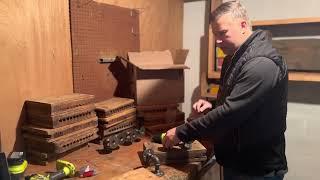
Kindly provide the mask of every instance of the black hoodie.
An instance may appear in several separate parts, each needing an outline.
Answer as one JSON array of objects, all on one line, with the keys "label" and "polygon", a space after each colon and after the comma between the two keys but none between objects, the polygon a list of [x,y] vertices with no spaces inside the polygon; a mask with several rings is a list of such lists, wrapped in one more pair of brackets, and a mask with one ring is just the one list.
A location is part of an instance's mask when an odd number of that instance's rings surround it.
[{"label": "black hoodie", "polygon": [[219,164],[236,172],[248,175],[262,175],[287,169],[287,165],[285,153],[285,140],[284,133],[286,129],[287,101],[287,87],[288,81],[287,66],[282,58],[272,46],[271,39],[265,31],[258,30],[253,33],[241,46],[230,61],[225,61],[222,68],[220,89],[217,101],[219,105],[203,116],[189,123],[177,127],[176,133],[179,139],[185,142],[205,137],[211,138],[214,144],[214,149],[217,160]]}]

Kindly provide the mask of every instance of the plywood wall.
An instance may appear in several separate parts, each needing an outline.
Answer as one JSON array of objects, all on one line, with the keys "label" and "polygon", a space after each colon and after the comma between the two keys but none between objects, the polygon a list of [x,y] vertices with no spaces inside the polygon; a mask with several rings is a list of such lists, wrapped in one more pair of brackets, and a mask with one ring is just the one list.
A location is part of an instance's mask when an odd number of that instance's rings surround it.
[{"label": "plywood wall", "polygon": [[22,149],[20,129],[21,124],[24,120],[23,105],[25,100],[29,98],[53,95],[58,95],[68,93],[72,93],[72,69],[70,36],[69,15],[69,6],[67,0],[0,0],[0,80],[1,84],[0,93],[0,114],[1,150],[7,152],[13,149]]},{"label": "plywood wall", "polygon": [[140,48],[143,52],[143,50],[157,50],[174,49],[178,49],[182,48],[183,26],[183,0],[94,0],[97,2],[101,2],[124,7],[137,9],[140,13]]},{"label": "plywood wall", "polygon": [[[23,104],[26,99],[37,97],[70,93],[73,91],[72,80],[72,66],[70,34],[69,13],[69,2],[66,0],[0,0],[0,80],[1,84],[0,93],[0,120],[1,150],[8,152],[14,149],[21,149],[21,145],[20,126],[24,119]],[[97,0],[97,2],[103,2],[119,6],[138,9],[140,12],[140,46],[141,50],[154,50],[175,49],[182,48],[182,31],[183,9],[183,0]]]}]

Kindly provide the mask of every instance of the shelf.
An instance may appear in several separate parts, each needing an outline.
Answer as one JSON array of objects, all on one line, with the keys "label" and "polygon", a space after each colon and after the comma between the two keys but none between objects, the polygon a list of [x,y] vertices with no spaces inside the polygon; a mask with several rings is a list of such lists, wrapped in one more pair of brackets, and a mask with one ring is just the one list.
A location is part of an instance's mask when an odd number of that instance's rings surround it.
[{"label": "shelf", "polygon": [[320,17],[313,17],[311,18],[296,18],[284,19],[268,20],[264,20],[252,21],[252,26],[262,26],[279,25],[297,24],[308,23],[320,23]]},{"label": "shelf", "polygon": [[211,79],[220,79],[220,71],[208,71],[208,78]]},{"label": "shelf", "polygon": [[[320,73],[314,72],[289,72],[289,80],[292,81],[309,81],[320,82]],[[219,79],[220,77],[220,72],[212,72],[208,74],[208,78],[213,79]]]},{"label": "shelf", "polygon": [[292,81],[305,81],[320,82],[320,73],[310,72],[289,72],[289,80]]}]

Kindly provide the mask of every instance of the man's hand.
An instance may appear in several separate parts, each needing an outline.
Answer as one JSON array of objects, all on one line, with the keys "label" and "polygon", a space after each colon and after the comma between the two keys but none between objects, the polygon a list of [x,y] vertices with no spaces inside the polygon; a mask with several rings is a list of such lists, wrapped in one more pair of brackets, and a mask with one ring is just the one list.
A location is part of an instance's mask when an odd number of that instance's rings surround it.
[{"label": "man's hand", "polygon": [[181,142],[177,136],[176,135],[176,128],[173,128],[167,131],[165,136],[164,137],[162,142],[164,147],[166,148],[170,148],[169,149],[173,147],[175,145],[179,144]]},{"label": "man's hand", "polygon": [[193,108],[196,112],[201,113],[208,109],[211,109],[212,108],[212,104],[209,102],[205,100],[201,99],[200,99],[195,103],[193,104]]}]

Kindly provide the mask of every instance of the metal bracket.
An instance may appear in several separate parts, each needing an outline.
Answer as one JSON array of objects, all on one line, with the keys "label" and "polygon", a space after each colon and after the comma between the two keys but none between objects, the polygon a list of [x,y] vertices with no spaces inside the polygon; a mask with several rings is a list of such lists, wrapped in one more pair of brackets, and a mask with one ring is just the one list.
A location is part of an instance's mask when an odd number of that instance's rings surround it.
[{"label": "metal bracket", "polygon": [[102,57],[104,58],[101,58],[97,61],[101,64],[106,63],[111,63],[115,61],[116,59],[116,57],[112,57],[108,58],[106,57]]},{"label": "metal bracket", "polygon": [[155,166],[155,170],[151,172],[153,172],[156,175],[160,177],[164,175],[164,173],[161,169],[160,171],[160,162],[159,158],[155,155],[153,150],[151,149],[145,149],[143,152],[143,161],[145,166],[148,166],[149,165],[151,160],[154,162]]}]

